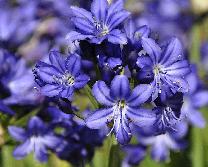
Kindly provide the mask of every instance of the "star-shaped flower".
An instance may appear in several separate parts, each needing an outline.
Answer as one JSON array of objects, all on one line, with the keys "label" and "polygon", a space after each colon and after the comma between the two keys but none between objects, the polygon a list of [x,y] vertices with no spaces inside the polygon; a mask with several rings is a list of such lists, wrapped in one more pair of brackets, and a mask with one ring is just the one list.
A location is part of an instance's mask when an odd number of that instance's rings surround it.
[{"label": "star-shaped flower", "polygon": [[148,55],[143,55],[138,57],[137,62],[138,67],[142,69],[138,74],[138,78],[142,80],[151,80],[152,90],[152,100],[156,99],[159,95],[164,101],[167,96],[171,96],[177,92],[181,92],[183,93],[188,92],[189,88],[188,84],[185,77],[190,72],[190,68],[189,63],[185,58],[183,54],[182,46],[180,42],[177,38],[173,38],[165,45],[161,48],[153,39],[147,38],[142,38],[142,45],[144,49]]},{"label": "star-shaped flower", "polygon": [[131,122],[136,125],[141,127],[144,126],[148,126],[153,124],[156,118],[155,114],[149,110],[140,108],[140,105],[147,101],[151,93],[151,89],[148,89],[149,85],[140,85],[136,87],[131,91],[130,86],[128,79],[125,75],[118,75],[114,77],[111,83],[110,90],[104,81],[97,81],[93,87],[92,92],[94,96],[100,104],[106,107],[96,111],[86,119],[86,125],[93,129],[98,129],[106,126],[107,123],[110,127],[110,123],[112,123],[111,132],[113,131],[117,139],[120,144],[124,144],[128,143],[131,137],[131,132],[129,124]]},{"label": "star-shaped flower", "polygon": [[70,41],[78,40],[89,39],[91,43],[93,43],[100,44],[103,40],[107,39],[110,42],[116,44],[126,44],[127,40],[125,34],[121,32],[121,31],[118,27],[130,14],[129,12],[124,9],[124,7],[123,0],[117,0],[115,3],[109,4],[107,0],[93,0],[92,4],[91,5],[91,12],[88,11],[82,8],[75,7],[75,6],[71,7],[72,15],[72,21],[77,29],[77,31],[73,31],[71,32],[67,35],[67,39]]},{"label": "star-shaped flower", "polygon": [[9,132],[12,137],[16,140],[23,143],[21,145],[17,146],[18,147],[14,150],[13,155],[16,159],[21,159],[33,151],[34,151],[35,157],[38,160],[42,162],[47,161],[47,157],[48,153],[47,149],[56,149],[57,146],[63,142],[60,138],[54,135],[53,131],[48,128],[43,122],[41,119],[35,116],[36,117],[32,117],[28,123],[28,127],[26,131],[25,129],[18,127],[14,126],[10,126],[9,128]]},{"label": "star-shaped flower", "polygon": [[86,75],[81,72],[81,60],[80,56],[76,54],[72,54],[70,55],[65,59],[60,53],[56,51],[52,51],[49,56],[49,63],[39,62],[34,70],[34,73],[36,77],[36,80],[40,86],[42,94],[51,97],[57,96],[62,98],[66,98],[70,100],[72,99],[73,93],[75,89],[80,89],[84,87],[86,85],[90,78]]}]

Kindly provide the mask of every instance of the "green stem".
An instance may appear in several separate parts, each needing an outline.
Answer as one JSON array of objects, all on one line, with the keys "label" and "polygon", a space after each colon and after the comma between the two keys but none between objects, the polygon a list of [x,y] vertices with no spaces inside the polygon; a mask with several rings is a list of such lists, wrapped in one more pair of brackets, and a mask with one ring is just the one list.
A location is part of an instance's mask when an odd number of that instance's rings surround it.
[{"label": "green stem", "polygon": [[85,91],[85,92],[92,104],[93,109],[98,109],[99,107],[99,105],[93,96],[92,97],[91,89],[88,84],[87,87],[86,85],[84,89]]}]

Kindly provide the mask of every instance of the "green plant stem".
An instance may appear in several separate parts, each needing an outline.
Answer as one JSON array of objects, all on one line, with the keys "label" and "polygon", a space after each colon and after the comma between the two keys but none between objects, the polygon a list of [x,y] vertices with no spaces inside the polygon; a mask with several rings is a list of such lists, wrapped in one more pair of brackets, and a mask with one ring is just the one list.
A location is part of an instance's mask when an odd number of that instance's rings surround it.
[{"label": "green plant stem", "polygon": [[98,109],[99,107],[99,105],[93,96],[92,97],[91,89],[88,84],[87,86],[85,86],[84,90],[90,101],[92,105],[93,109]]}]

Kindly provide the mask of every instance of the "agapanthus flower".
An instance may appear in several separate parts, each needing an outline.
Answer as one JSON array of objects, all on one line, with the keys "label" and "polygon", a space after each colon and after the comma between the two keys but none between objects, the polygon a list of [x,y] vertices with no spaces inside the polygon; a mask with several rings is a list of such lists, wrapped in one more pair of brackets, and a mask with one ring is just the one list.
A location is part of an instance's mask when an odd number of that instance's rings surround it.
[{"label": "agapanthus flower", "polygon": [[21,145],[17,146],[13,153],[13,156],[17,159],[21,159],[25,157],[27,155],[32,152],[34,152],[35,158],[40,161],[42,162],[47,161],[48,155],[48,149],[52,149],[53,150],[60,145],[62,141],[60,137],[55,136],[52,130],[48,128],[46,124],[39,118],[35,116],[30,119],[28,123],[27,128],[26,130],[22,128],[14,126],[9,126],[9,132],[12,137],[16,140],[22,143]]},{"label": "agapanthus flower", "polygon": [[142,69],[138,72],[138,78],[141,80],[149,80],[152,87],[152,98],[153,100],[160,96],[164,101],[167,96],[171,96],[177,92],[181,92],[183,93],[188,92],[189,88],[188,84],[185,77],[190,71],[189,63],[183,55],[183,51],[182,46],[180,42],[177,38],[173,38],[166,44],[161,47],[152,39],[148,38],[142,38],[142,45],[147,54],[138,57],[137,62],[138,67]]},{"label": "agapanthus flower", "polygon": [[81,72],[81,59],[79,55],[75,54],[71,54],[66,58],[63,57],[60,52],[55,51],[51,51],[49,55],[49,63],[39,62],[34,70],[34,75],[35,73],[37,83],[40,85],[41,89],[41,93],[46,96],[53,97],[57,96],[62,98],[66,98],[71,100],[72,97],[75,89],[80,89],[84,87],[87,83],[89,81],[89,77]]},{"label": "agapanthus flower", "polygon": [[131,14],[125,10],[124,7],[123,0],[117,0],[115,3],[109,4],[107,0],[93,0],[92,4],[91,5],[91,12],[88,11],[82,8],[75,7],[75,6],[71,7],[72,15],[72,21],[77,29],[77,31],[73,31],[71,32],[67,35],[67,39],[71,41],[89,39],[91,43],[93,43],[100,44],[103,40],[107,39],[110,42],[116,44],[126,44],[127,40],[125,34],[117,27]]},{"label": "agapanthus flower", "polygon": [[[14,8],[6,7],[4,5],[4,8],[0,7],[0,41],[3,42],[9,42],[9,44],[19,44],[23,42],[27,38],[29,34],[31,34],[37,25],[37,21],[35,19],[31,19],[28,13],[27,14],[23,14],[23,13],[25,9],[23,8],[18,7]],[[7,46],[5,45],[6,49],[7,48],[11,47],[11,45]],[[24,25],[27,24],[27,26]]]},{"label": "agapanthus flower", "polygon": [[10,95],[6,97],[3,100],[4,103],[10,105],[16,104],[20,105],[31,104],[36,104],[41,101],[40,95],[39,95],[37,91],[34,90],[35,83],[34,81],[32,72],[30,68],[28,68],[24,59],[18,59],[13,55],[4,50],[0,50],[0,66],[1,64],[0,71],[0,82],[2,86],[2,92],[6,92]]},{"label": "agapanthus flower", "polygon": [[117,139],[120,144],[124,144],[128,143],[131,137],[131,130],[129,126],[130,122],[131,122],[139,126],[152,124],[155,120],[154,114],[152,114],[150,110],[140,108],[140,105],[147,101],[151,91],[148,87],[150,85],[140,85],[136,87],[131,91],[130,86],[128,79],[125,75],[116,75],[112,81],[110,88],[102,81],[97,81],[93,87],[92,91],[93,95],[99,103],[106,107],[105,108],[99,109],[90,115],[86,120],[86,125],[93,129],[98,129],[103,127],[112,123],[110,133],[113,131]]},{"label": "agapanthus flower", "polygon": [[166,132],[166,133],[154,136],[144,136],[140,135],[139,138],[139,142],[144,145],[149,146],[151,146],[151,156],[153,160],[158,161],[166,161],[169,159],[170,151],[170,150],[179,151],[184,149],[187,145],[187,143],[183,139],[187,133],[187,127],[185,124],[181,123],[175,126],[175,130],[173,131],[171,130]]},{"label": "agapanthus flower", "polygon": [[191,73],[187,76],[187,80],[190,86],[190,91],[184,95],[184,103],[182,107],[181,113],[183,118],[186,119],[183,121],[186,121],[191,124],[200,128],[206,127],[205,126],[206,122],[205,119],[200,111],[201,108],[208,105],[208,90],[203,89],[202,83],[200,83],[200,79],[198,75],[197,76],[197,71],[195,67],[193,65],[192,69],[192,73]]}]

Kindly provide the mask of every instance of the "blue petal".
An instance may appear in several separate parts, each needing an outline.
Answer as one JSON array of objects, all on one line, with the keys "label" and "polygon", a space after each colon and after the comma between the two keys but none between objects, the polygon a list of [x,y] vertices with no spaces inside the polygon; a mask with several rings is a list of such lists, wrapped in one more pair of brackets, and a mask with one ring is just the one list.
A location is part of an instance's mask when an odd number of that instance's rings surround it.
[{"label": "blue petal", "polygon": [[69,72],[75,77],[80,73],[81,67],[81,59],[79,55],[75,54],[70,54],[72,55],[69,55],[66,61],[67,61],[66,63],[66,67]]},{"label": "blue petal", "polygon": [[124,25],[124,30],[127,37],[129,39],[132,41],[134,41],[135,26],[135,25],[132,20],[131,18],[127,20]]},{"label": "blue petal", "polygon": [[111,4],[108,10],[107,15],[106,21],[108,21],[110,17],[112,17],[113,14],[119,11],[123,10],[124,6],[124,0],[117,0],[116,2],[112,3]]},{"label": "blue petal", "polygon": [[97,20],[104,22],[106,17],[108,6],[108,1],[106,0],[93,0],[93,1],[91,5],[91,11]]},{"label": "blue petal", "polygon": [[124,10],[120,10],[122,11],[119,11],[115,13],[113,13],[111,17],[107,20],[107,24],[110,31],[117,27],[117,26],[123,22],[124,22],[125,19],[130,16],[130,12]]},{"label": "blue petal", "polygon": [[0,100],[0,112],[2,112],[6,114],[14,115],[14,112]]},{"label": "blue petal", "polygon": [[126,114],[128,118],[132,121],[132,123],[140,127],[149,127],[153,126],[156,120],[156,114],[154,113],[150,110],[145,109],[133,108],[128,107],[127,110]]},{"label": "blue petal", "polygon": [[108,41],[114,44],[127,44],[127,39],[124,33],[123,34],[120,30],[116,29],[112,31],[111,31],[109,35],[108,33]]},{"label": "blue petal", "polygon": [[86,119],[86,125],[90,128],[95,129],[99,129],[103,127],[109,122],[113,119],[113,108],[108,108],[104,109],[101,109],[94,112]]},{"label": "blue petal", "polygon": [[46,96],[53,97],[58,95],[62,90],[62,88],[57,85],[52,85],[48,84],[42,87],[41,88],[41,93]]},{"label": "blue petal", "polygon": [[90,79],[88,75],[82,74],[80,75],[75,78],[75,82],[74,86],[76,89],[80,89],[84,87]]},{"label": "blue petal", "polygon": [[67,87],[60,92],[60,96],[63,98],[67,98],[68,100],[72,100],[73,92],[74,92],[74,88],[72,86],[68,86],[70,87]]},{"label": "blue petal", "polygon": [[23,142],[24,141],[28,138],[28,135],[26,131],[22,128],[21,128],[14,126],[9,126],[8,129],[9,134],[13,137],[11,138],[13,138],[17,141]]},{"label": "blue petal", "polygon": [[163,69],[167,72],[168,75],[183,76],[183,77],[187,75],[189,73],[190,73],[191,70],[189,64],[187,60],[181,60],[183,61],[179,61],[175,63],[174,63],[166,68]]},{"label": "blue petal", "polygon": [[107,86],[104,81],[97,81],[94,85],[92,91],[93,96],[94,96],[99,103],[106,106],[112,106],[114,105],[114,101],[111,97],[110,95],[110,91],[108,87]]},{"label": "blue petal", "polygon": [[92,43],[97,44],[101,44],[103,41],[104,40],[106,39],[106,36],[101,37],[97,38],[96,36],[94,37],[92,37],[90,41]]},{"label": "blue petal", "polygon": [[160,63],[167,67],[175,62],[179,60],[182,60],[183,58],[182,53],[183,55],[183,51],[181,42],[176,38],[172,38],[168,45],[166,47],[163,53],[162,52],[162,56],[160,62]]},{"label": "blue petal", "polygon": [[130,93],[130,86],[128,78],[124,75],[119,75],[115,76],[111,83],[110,93],[113,98],[117,100],[126,99],[129,97]]},{"label": "blue petal", "polygon": [[49,55],[49,60],[51,64],[52,65],[59,69],[61,72],[65,72],[65,66],[64,57],[61,55],[62,54],[57,51],[51,51]]},{"label": "blue petal", "polygon": [[63,140],[60,138],[54,135],[45,135],[43,141],[46,146],[51,149],[56,149],[59,145],[63,143]]},{"label": "blue petal", "polygon": [[13,155],[17,160],[18,158],[18,160],[23,158],[33,151],[33,145],[30,141],[30,139],[27,140],[22,144],[16,147],[13,153]]},{"label": "blue petal", "polygon": [[94,21],[91,13],[82,8],[77,8],[79,7],[72,6],[71,9],[73,16],[85,19],[92,23],[93,25]]},{"label": "blue petal", "polygon": [[123,148],[127,155],[126,156],[123,162],[123,163],[125,166],[126,167],[131,167],[128,165],[137,165],[137,167],[139,163],[145,158],[146,154],[146,147],[141,145],[126,145],[128,146],[124,146],[124,148]]},{"label": "blue petal", "polygon": [[193,105],[196,107],[203,107],[208,105],[208,91],[199,91],[192,96]]},{"label": "blue petal", "polygon": [[159,138],[158,141],[155,142],[151,149],[151,156],[154,160],[158,162],[162,161],[166,161],[169,157],[169,151],[166,145],[162,140],[160,141],[159,142]]},{"label": "blue petal", "polygon": [[193,68],[191,68],[192,72],[186,76],[186,79],[189,84],[189,88],[190,88],[189,90],[189,94],[192,94],[196,92],[198,88],[200,81],[199,76],[195,73],[197,72],[193,71]]},{"label": "blue petal", "polygon": [[34,151],[35,157],[38,161],[42,162],[46,162],[48,159],[48,154],[45,146],[41,144],[38,142],[36,143],[35,143],[34,147]]},{"label": "blue petal", "polygon": [[150,28],[146,25],[140,27],[135,31],[134,35],[135,34],[134,38],[138,40],[142,38],[140,37],[148,38],[148,37],[150,34]]},{"label": "blue petal", "polygon": [[118,142],[123,145],[128,144],[131,138],[131,132],[129,127],[127,118],[123,117],[125,118],[120,118],[123,116],[119,116],[115,121],[115,125],[114,130],[115,135]]},{"label": "blue petal", "polygon": [[52,83],[56,80],[54,80],[54,76],[59,76],[60,74],[60,72],[55,68],[53,67],[55,66],[49,65],[45,65],[47,66],[42,66],[37,70],[38,78],[39,76],[41,80],[42,79],[44,82],[48,83]]},{"label": "blue petal", "polygon": [[85,19],[76,17],[72,18],[71,20],[74,24],[76,27],[77,28],[84,32],[84,34],[93,34],[94,32],[94,26],[89,22]]},{"label": "blue petal", "polygon": [[8,129],[9,133],[12,137],[13,138],[18,141],[21,141],[22,142],[26,140],[28,136],[27,135],[26,131],[22,128],[21,128],[14,126],[9,126]]},{"label": "blue petal", "polygon": [[137,58],[137,62],[136,63],[138,67],[143,68],[147,66],[150,67],[154,66],[153,65],[153,63],[149,56],[140,56]]},{"label": "blue petal", "polygon": [[148,54],[151,58],[154,63],[158,63],[158,61],[161,55],[161,49],[157,43],[156,45],[156,43],[153,39],[149,38],[144,38],[143,36],[142,41],[142,46],[143,48]]},{"label": "blue petal", "polygon": [[36,132],[38,133],[42,131],[43,129],[44,131],[46,127],[44,123],[41,119],[36,116],[34,116],[29,120],[28,124],[28,128],[29,132],[33,133]]},{"label": "blue petal", "polygon": [[203,116],[201,112],[194,109],[190,110],[189,111],[189,112],[187,116],[188,116],[188,119],[192,125],[193,125],[200,128],[204,128],[206,126],[206,122],[204,117]]},{"label": "blue petal", "polygon": [[120,65],[122,65],[122,61],[121,58],[109,57],[111,58],[108,58],[107,62],[111,69],[112,69]]},{"label": "blue petal", "polygon": [[152,86],[151,86],[147,84],[143,84],[141,85],[140,85],[135,88],[134,89],[132,92],[131,96],[127,99],[127,105],[132,107],[136,107],[140,106],[140,105],[148,100],[152,94]]},{"label": "blue petal", "polygon": [[94,36],[88,35],[84,35],[75,31],[73,31],[69,32],[66,36],[66,40],[70,42],[73,42],[77,40],[83,40],[87,38],[91,38]]},{"label": "blue petal", "polygon": [[186,78],[178,78],[180,77],[166,75],[165,80],[165,82],[167,82],[171,88],[171,91],[172,89],[173,93],[180,92],[185,93],[189,91],[189,87],[188,82],[184,79]]}]

